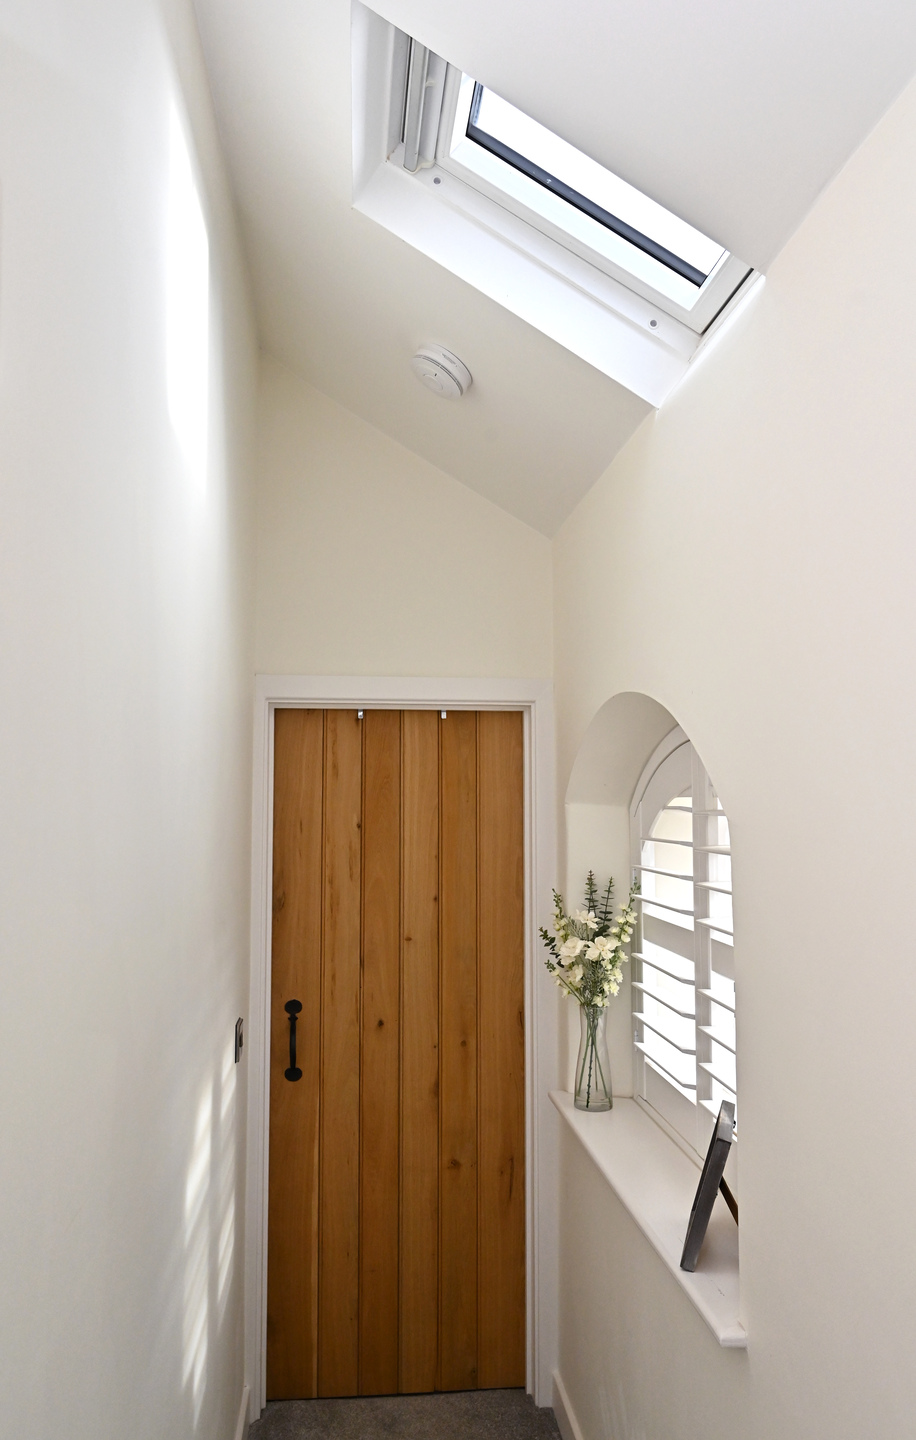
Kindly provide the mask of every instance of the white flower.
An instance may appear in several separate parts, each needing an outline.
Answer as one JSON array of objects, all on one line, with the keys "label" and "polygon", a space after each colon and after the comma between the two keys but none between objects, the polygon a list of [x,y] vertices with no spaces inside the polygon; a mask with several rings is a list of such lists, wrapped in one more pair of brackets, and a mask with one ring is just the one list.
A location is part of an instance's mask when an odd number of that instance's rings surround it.
[{"label": "white flower", "polygon": [[550,957],[545,962],[564,998],[570,994],[581,1005],[605,1008],[619,991],[622,978],[621,964],[629,959],[624,947],[631,937],[638,913],[631,906],[636,887],[631,891],[630,902],[621,907],[612,926],[609,915],[601,919],[586,905],[568,915],[564,913],[562,898],[554,893],[553,940],[545,936]]},{"label": "white flower", "polygon": [[598,928],[598,921],[595,912],[581,909],[573,912],[572,919],[578,923],[593,931]]},{"label": "white flower", "polygon": [[583,949],[585,942],[577,937],[569,937],[562,946],[560,952],[561,956],[566,960],[575,959]]}]

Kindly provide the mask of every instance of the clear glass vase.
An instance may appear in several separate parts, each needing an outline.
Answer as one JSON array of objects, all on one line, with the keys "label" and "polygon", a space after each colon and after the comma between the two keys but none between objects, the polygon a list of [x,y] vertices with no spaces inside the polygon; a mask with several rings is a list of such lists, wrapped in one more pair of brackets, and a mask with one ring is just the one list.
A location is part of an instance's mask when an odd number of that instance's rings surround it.
[{"label": "clear glass vase", "polygon": [[580,1005],[580,1042],[576,1066],[576,1077],[574,1103],[576,1108],[593,1112],[608,1111],[612,1106],[611,1078],[606,1036],[607,1008],[603,1007]]}]

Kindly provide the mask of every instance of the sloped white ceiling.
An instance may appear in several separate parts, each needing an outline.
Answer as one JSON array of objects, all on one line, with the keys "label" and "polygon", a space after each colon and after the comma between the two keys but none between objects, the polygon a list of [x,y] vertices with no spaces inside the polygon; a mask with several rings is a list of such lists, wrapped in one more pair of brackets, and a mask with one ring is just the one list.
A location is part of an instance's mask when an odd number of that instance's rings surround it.
[{"label": "sloped white ceiling", "polygon": [[[328,394],[429,460],[547,534],[551,535],[649,411],[641,401],[351,208],[350,0],[196,0],[215,98],[248,246],[264,346]],[[689,0],[460,0],[374,0],[376,9],[764,271],[831,178],[916,70],[916,4],[902,0]],[[418,343],[431,340],[446,344],[466,361],[476,381],[466,400],[450,405],[422,389],[407,364]]]}]

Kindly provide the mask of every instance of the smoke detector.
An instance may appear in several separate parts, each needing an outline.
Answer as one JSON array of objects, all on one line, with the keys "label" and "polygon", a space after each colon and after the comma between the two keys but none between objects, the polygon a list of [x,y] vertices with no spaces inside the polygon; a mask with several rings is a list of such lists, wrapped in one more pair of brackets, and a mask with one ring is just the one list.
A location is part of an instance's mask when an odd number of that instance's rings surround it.
[{"label": "smoke detector", "polygon": [[443,398],[457,400],[463,396],[472,383],[472,376],[461,360],[442,346],[432,344],[422,346],[410,361],[417,378],[429,389]]}]

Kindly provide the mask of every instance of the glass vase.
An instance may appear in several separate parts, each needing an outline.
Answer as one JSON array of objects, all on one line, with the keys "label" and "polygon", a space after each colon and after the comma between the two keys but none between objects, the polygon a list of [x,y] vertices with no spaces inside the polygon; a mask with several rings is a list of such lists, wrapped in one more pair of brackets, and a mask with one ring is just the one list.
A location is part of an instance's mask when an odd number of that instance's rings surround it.
[{"label": "glass vase", "polygon": [[605,1007],[580,1005],[580,1042],[577,1060],[574,1103],[576,1108],[592,1112],[606,1111],[612,1108],[611,1076],[606,1036],[607,1011]]}]

